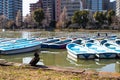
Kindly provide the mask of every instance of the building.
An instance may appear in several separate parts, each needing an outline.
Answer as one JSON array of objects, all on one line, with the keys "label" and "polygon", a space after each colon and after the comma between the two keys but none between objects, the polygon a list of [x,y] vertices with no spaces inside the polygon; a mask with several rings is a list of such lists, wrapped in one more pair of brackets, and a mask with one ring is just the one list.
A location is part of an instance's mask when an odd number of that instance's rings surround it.
[{"label": "building", "polygon": [[120,18],[120,0],[116,0],[116,16],[119,16]]},{"label": "building", "polygon": [[[0,0],[0,15],[2,15],[6,16],[6,18],[10,20],[14,20],[15,22],[16,15],[19,10],[21,11],[21,12],[22,14],[22,4],[22,0]],[[21,16],[23,15],[21,14]]]},{"label": "building", "polygon": [[56,19],[57,21],[62,11],[64,6],[66,6],[67,10],[68,17],[71,17],[74,13],[75,11],[84,9],[87,10],[94,12],[99,11],[104,11],[109,9],[109,6],[110,0],[56,0],[55,2],[56,6],[55,4],[56,10],[55,8],[56,12],[55,10],[56,15],[55,13],[56,17]]},{"label": "building", "polygon": [[39,8],[42,8],[42,0],[39,0],[39,1],[35,3],[31,3],[30,6],[30,13]]},{"label": "building", "polygon": [[39,0],[39,1],[35,3],[31,3],[30,6],[30,12],[34,11],[35,9],[42,8],[45,14],[49,8],[49,12],[50,14],[51,20],[55,20],[55,0]]},{"label": "building", "polygon": [[45,13],[49,7],[49,9],[51,18],[51,20],[55,20],[55,0],[42,0],[42,4],[44,4],[42,6]]},{"label": "building", "polygon": [[102,11],[110,9],[109,8],[110,0],[86,0],[86,9],[88,9],[94,12],[98,11]]},{"label": "building", "polygon": [[110,4],[109,8],[112,10],[116,11],[116,1],[112,1],[114,2],[110,2]]},{"label": "building", "polygon": [[55,13],[56,17],[56,21],[58,21],[59,18],[61,13],[62,13],[63,8],[66,7],[68,16],[68,17],[70,20],[72,15],[73,17],[74,12],[79,10],[83,9],[83,5],[82,7],[83,4],[79,1],[81,0],[56,0],[55,5],[56,3],[55,7],[56,7],[55,11],[56,15]]},{"label": "building", "polygon": [[3,0],[0,0],[0,15],[4,14],[3,13]]}]

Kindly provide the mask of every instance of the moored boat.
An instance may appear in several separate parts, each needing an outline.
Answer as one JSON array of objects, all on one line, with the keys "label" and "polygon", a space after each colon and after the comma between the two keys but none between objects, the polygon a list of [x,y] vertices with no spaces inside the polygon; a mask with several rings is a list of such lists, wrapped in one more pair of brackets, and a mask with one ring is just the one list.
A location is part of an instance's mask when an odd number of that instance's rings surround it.
[{"label": "moored boat", "polygon": [[108,49],[105,47],[101,45],[93,43],[87,43],[85,46],[89,49],[95,51],[96,55],[96,57],[100,58],[104,58],[108,59],[111,58],[116,58],[117,54],[116,55],[115,51]]},{"label": "moored boat", "polygon": [[61,40],[57,42],[49,44],[48,43],[49,48],[56,49],[65,49],[67,44],[71,43],[72,39],[67,39],[65,40]]},{"label": "moored boat", "polygon": [[60,40],[61,39],[50,39],[44,42],[42,42],[41,47],[42,48],[49,48],[49,44],[54,43]]},{"label": "moored boat", "polygon": [[80,45],[75,43],[71,43],[66,46],[68,54],[75,58],[80,59],[94,59],[95,57],[95,52],[88,49],[82,45]]},{"label": "moored boat", "polygon": [[41,47],[41,42],[37,41],[31,41],[33,42],[29,41],[27,42],[23,42],[25,43],[21,42],[13,43],[8,45],[2,46],[0,46],[0,54],[16,54],[21,53],[28,52],[36,50],[39,50]]},{"label": "moored boat", "polygon": [[120,46],[115,44],[107,43],[105,43],[104,46],[111,50],[112,50],[116,53],[119,58],[120,58]]}]

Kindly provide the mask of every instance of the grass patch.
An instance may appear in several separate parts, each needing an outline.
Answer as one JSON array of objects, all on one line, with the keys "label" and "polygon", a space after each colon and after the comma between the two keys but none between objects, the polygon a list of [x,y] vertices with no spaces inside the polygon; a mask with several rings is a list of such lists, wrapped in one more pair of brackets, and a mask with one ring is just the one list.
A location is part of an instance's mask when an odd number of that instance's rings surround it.
[{"label": "grass patch", "polygon": [[[99,77],[98,75],[90,74],[84,74],[83,72],[83,74],[68,72],[60,71],[50,70],[38,69],[28,68],[22,67],[24,68],[20,67],[6,66],[2,67],[4,66],[0,66],[0,80],[97,80],[95,79],[100,80],[108,80],[111,78],[107,77],[109,78],[105,77],[107,78]],[[114,80],[118,80],[115,78],[111,79]]]}]

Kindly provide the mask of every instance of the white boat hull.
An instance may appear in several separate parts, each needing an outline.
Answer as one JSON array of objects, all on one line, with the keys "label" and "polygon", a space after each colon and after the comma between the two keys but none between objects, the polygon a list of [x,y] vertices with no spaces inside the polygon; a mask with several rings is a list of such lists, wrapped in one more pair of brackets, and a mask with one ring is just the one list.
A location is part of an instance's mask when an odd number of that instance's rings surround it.
[{"label": "white boat hull", "polygon": [[77,59],[94,59],[95,57],[95,55],[93,54],[79,54],[75,55],[75,54],[69,51],[68,50],[68,54],[73,57]]},{"label": "white boat hull", "polygon": [[36,50],[39,50],[41,47],[41,45],[35,45],[37,46],[33,46],[24,48],[17,49],[5,50],[1,50],[1,54],[15,54],[28,52]]},{"label": "white boat hull", "polygon": [[98,53],[100,54],[96,54],[97,58],[103,59],[107,59],[116,58],[117,54],[115,53]]}]

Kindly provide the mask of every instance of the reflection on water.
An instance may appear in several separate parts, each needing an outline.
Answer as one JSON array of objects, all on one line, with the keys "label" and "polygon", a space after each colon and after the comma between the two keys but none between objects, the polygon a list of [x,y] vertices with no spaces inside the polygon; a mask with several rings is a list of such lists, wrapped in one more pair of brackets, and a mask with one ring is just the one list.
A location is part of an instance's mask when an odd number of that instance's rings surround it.
[{"label": "reflection on water", "polygon": [[116,72],[119,72],[120,74],[120,60],[119,62],[117,61],[115,65]]},{"label": "reflection on water", "polygon": [[23,31],[22,34],[22,38],[30,38],[30,32],[27,32]]},{"label": "reflection on water", "polygon": [[98,71],[102,71],[113,72],[120,72],[118,71],[120,68],[120,64],[118,65],[119,64],[116,65],[115,63],[120,60],[118,59],[104,59],[90,60],[79,60],[72,57],[68,55],[68,57],[67,55],[68,59],[70,62],[71,63],[80,67],[81,69],[81,66],[85,67],[87,69],[93,69]]},{"label": "reflection on water", "polygon": [[[22,63],[25,64],[29,64],[29,63],[32,59],[32,57],[26,57],[21,60],[23,60]],[[39,65],[44,65],[43,62],[40,61],[36,64]]]},{"label": "reflection on water", "polygon": [[[66,54],[68,54],[66,50],[50,49],[45,49],[40,52],[42,53],[39,53],[40,57],[40,62],[38,64],[54,66],[68,67],[79,68],[89,69],[94,70],[101,71],[116,72],[120,72],[120,64],[116,64],[116,62],[120,62],[119,58],[118,60],[114,59],[108,59],[92,60],[80,60],[72,59]],[[17,31],[13,32],[9,31],[4,31],[6,32],[1,32],[0,35],[1,38],[23,38],[40,37],[51,37],[55,36],[62,37],[60,36],[65,37],[75,37],[90,36],[94,36],[97,34],[95,33],[82,33],[78,32],[72,33],[65,32],[67,33],[61,32],[39,32],[41,31],[35,32],[27,32]],[[7,61],[18,62],[28,64],[30,60],[34,57],[34,52],[28,52],[30,53],[25,53],[13,55],[0,55],[0,59],[6,59]],[[120,34],[116,34],[119,35],[120,35]]]}]

